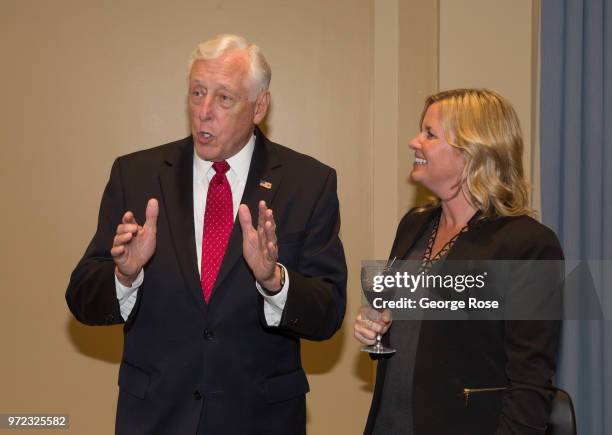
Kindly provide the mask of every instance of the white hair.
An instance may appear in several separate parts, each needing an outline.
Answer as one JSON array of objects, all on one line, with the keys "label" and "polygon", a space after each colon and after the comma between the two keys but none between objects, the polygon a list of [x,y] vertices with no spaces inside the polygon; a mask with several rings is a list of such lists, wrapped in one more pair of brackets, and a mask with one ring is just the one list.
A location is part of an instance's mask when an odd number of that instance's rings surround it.
[{"label": "white hair", "polygon": [[189,65],[189,71],[191,71],[194,62],[198,60],[210,60],[218,58],[233,50],[240,50],[245,51],[249,58],[251,88],[250,99],[254,101],[260,93],[268,90],[269,85],[271,78],[271,70],[269,65],[259,47],[240,36],[229,34],[218,34],[207,40],[198,44],[192,53]]}]

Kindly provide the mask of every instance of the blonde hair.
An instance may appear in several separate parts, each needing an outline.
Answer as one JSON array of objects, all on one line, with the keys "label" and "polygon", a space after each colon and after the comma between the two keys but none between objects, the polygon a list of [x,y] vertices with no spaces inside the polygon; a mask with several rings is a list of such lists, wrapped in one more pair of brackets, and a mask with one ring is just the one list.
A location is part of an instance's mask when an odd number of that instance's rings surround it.
[{"label": "blonde hair", "polygon": [[534,213],[528,207],[528,196],[529,186],[524,177],[522,158],[524,145],[518,117],[512,106],[504,97],[493,91],[486,89],[457,89],[440,92],[427,98],[421,117],[421,124],[429,107],[434,104],[439,104],[440,123],[447,142],[461,151],[465,160],[465,165],[460,182],[475,207],[481,211],[483,217],[490,218],[501,216],[516,216]]},{"label": "blonde hair", "polygon": [[218,58],[233,50],[243,50],[249,57],[250,77],[250,98],[253,102],[261,92],[268,90],[271,79],[271,69],[260,48],[243,37],[231,34],[218,34],[207,40],[198,44],[192,53],[189,64],[189,71],[191,71],[194,62],[198,60],[210,60]]}]

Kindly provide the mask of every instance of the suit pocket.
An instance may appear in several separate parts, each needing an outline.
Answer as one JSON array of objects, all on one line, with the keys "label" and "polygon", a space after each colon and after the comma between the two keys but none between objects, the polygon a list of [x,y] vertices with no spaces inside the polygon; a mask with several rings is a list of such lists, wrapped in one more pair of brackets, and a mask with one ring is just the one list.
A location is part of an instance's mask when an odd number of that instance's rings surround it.
[{"label": "suit pocket", "polygon": [[147,372],[125,361],[122,361],[119,372],[119,376],[118,383],[121,389],[141,399],[145,398],[150,382],[150,374]]},{"label": "suit pocket", "polygon": [[309,385],[305,373],[301,368],[296,371],[286,374],[269,378],[264,381],[262,387],[262,393],[265,400],[268,404],[276,403],[291,399],[306,394],[309,390]]}]

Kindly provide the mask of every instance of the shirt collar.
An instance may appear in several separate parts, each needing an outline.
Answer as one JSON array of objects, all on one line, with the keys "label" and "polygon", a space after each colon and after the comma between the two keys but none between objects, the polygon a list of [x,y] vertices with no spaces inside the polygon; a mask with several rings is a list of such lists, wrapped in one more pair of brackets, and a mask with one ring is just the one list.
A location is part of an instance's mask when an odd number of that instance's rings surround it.
[{"label": "shirt collar", "polygon": [[[245,146],[237,153],[226,160],[230,166],[230,170],[236,175],[238,179],[243,180],[247,178],[256,140],[256,136],[253,134]],[[194,147],[194,157],[193,162],[194,180],[201,180],[206,177],[209,171],[212,171],[212,167],[213,161],[203,160],[196,153]],[[209,178],[212,178],[212,174]]]}]

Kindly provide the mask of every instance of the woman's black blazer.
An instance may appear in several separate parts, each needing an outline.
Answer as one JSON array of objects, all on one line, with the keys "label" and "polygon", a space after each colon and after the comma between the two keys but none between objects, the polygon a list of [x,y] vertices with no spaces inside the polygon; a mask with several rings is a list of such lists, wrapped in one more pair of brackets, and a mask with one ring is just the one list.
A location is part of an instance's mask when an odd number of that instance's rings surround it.
[{"label": "woman's black blazer", "polygon": [[[475,435],[544,434],[549,414],[552,397],[552,378],[555,372],[560,328],[560,320],[496,320],[440,321],[424,320],[421,325],[413,381],[413,399],[414,431],[415,435]],[[563,260],[563,252],[553,231],[528,216],[482,219],[478,213],[470,222],[468,231],[461,234],[448,254],[445,261],[456,260]],[[400,221],[390,257],[405,258],[433,220],[440,215],[440,207],[434,207],[423,211],[412,210]],[[365,430],[366,435],[371,435],[380,404],[387,366],[387,359],[381,359],[378,364],[375,390]],[[562,274],[554,273],[541,281],[560,288]],[[464,388],[506,388],[494,391],[472,392],[466,400]],[[563,261],[553,262],[562,266]]]}]

